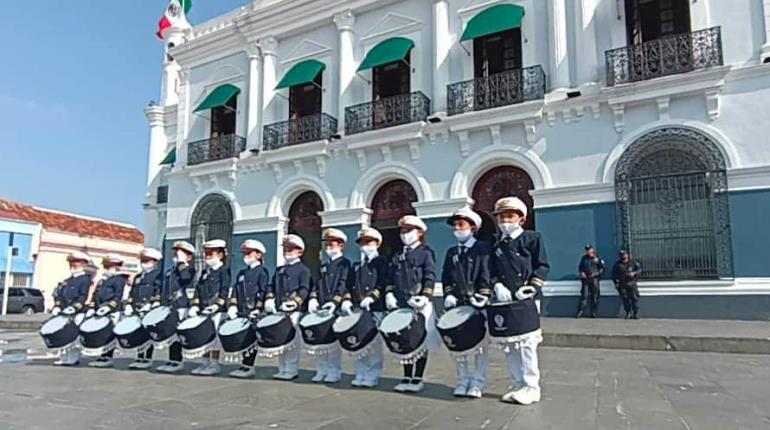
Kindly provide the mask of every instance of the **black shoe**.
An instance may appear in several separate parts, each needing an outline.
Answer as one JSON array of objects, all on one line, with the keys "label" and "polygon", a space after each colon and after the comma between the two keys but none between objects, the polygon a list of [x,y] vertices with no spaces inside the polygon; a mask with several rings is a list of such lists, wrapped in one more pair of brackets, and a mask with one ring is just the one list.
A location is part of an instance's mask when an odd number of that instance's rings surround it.
[{"label": "black shoe", "polygon": [[630,313],[626,313],[625,318],[626,320],[631,319],[631,315]]},{"label": "black shoe", "polygon": [[590,316],[590,318],[594,319],[597,318],[597,314],[596,313],[592,313]]},{"label": "black shoe", "polygon": [[640,318],[638,314],[633,314],[632,319],[637,320],[641,319]]},{"label": "black shoe", "polygon": [[583,317],[584,316],[584,312],[581,310],[582,311],[578,311],[577,315],[574,317],[577,319],[579,319]]}]

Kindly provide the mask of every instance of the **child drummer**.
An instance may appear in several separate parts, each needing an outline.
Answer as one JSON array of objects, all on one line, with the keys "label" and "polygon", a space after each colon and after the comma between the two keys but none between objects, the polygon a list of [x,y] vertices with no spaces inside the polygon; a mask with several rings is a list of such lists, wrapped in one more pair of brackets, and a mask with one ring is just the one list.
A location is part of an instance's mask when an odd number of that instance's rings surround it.
[{"label": "child drummer", "polygon": [[[308,304],[308,311],[312,313],[323,311],[333,314],[342,301],[342,296],[345,294],[348,276],[351,268],[351,262],[342,254],[348,237],[340,229],[328,228],[323,231],[323,239],[326,247],[325,251],[327,258],[321,265],[319,279],[311,286]],[[312,382],[338,383],[341,379],[342,374],[341,365],[341,349],[336,342],[327,351],[315,354],[316,366],[316,375],[312,378]],[[352,309],[351,301],[345,301],[340,309],[343,314],[349,314]]]},{"label": "child drummer", "polygon": [[[159,250],[151,248],[145,248],[140,253],[139,257],[142,271],[133,281],[127,302],[124,308],[124,314],[129,317],[135,313],[143,315],[151,309],[152,299],[156,293],[162,287],[163,275],[159,264],[162,258],[162,254]],[[151,368],[154,348],[151,344],[146,350],[138,352],[136,360],[129,365],[129,369],[138,369],[143,370]]]},{"label": "child drummer", "polygon": [[[311,276],[309,268],[300,261],[305,249],[305,244],[301,237],[290,233],[283,239],[284,265],[277,268],[270,286],[265,303],[264,310],[269,314],[279,311],[287,313],[296,329],[300,316],[300,312],[310,290]],[[298,377],[301,345],[301,337],[297,336],[293,343],[278,355],[279,363],[279,372],[273,375],[273,379],[284,380],[292,380]]]},{"label": "child drummer", "polygon": [[[378,324],[382,320],[385,307],[383,299],[389,278],[389,262],[386,257],[379,255],[379,248],[382,242],[382,234],[374,228],[364,228],[358,232],[357,242],[361,251],[361,261],[354,264],[353,271],[348,278],[347,291],[343,298],[343,307],[350,307],[344,303],[357,304],[361,309],[371,312]],[[383,344],[378,336],[372,342],[366,355],[355,360],[356,373],[351,385],[355,387],[361,387],[372,388],[377,386],[383,370]]]},{"label": "child drummer", "polygon": [[[394,310],[408,305],[425,317],[427,336],[426,344],[427,350],[436,350],[440,345],[441,341],[436,331],[432,300],[436,275],[436,269],[434,252],[425,242],[426,225],[418,216],[408,215],[399,219],[400,237],[404,247],[393,259],[392,284],[386,288],[385,304],[388,310]],[[427,363],[428,355],[427,351],[413,363],[407,363],[403,364],[404,376],[400,383],[393,388],[396,392],[418,393],[424,389],[423,377]]]},{"label": "child drummer", "polygon": [[[119,315],[117,312],[126,283],[126,279],[118,274],[124,263],[123,258],[118,255],[111,254],[102,259],[102,265],[104,270],[103,277],[98,283],[95,290],[90,312],[94,312],[97,316],[110,316],[115,324]],[[112,367],[113,363],[114,348],[102,354],[102,355],[95,360],[90,362],[88,366],[100,368]]]},{"label": "child drummer", "polygon": [[[228,303],[227,317],[232,320],[241,317],[257,318],[263,306],[263,301],[269,286],[269,271],[263,264],[263,258],[267,251],[265,245],[257,240],[247,239],[241,245],[241,249],[245,266],[237,275]],[[255,373],[254,364],[257,355],[256,351],[245,351],[243,355],[242,363],[240,368],[230,373],[231,377],[244,379],[253,377]]]},{"label": "child drummer", "polygon": [[[539,297],[550,268],[546,255],[544,241],[539,233],[522,229],[528,212],[527,206],[517,197],[507,197],[497,200],[494,213],[501,233],[500,239],[494,244],[492,256],[490,260],[490,268],[495,298],[499,301],[525,300],[535,298],[539,310]],[[537,347],[542,340],[542,336],[539,330],[530,335],[516,340],[505,348],[509,372],[513,382],[513,389],[502,397],[502,401],[527,405],[541,401],[541,392],[539,382],[540,376]]]},{"label": "child drummer", "polygon": [[[482,218],[469,207],[463,207],[455,212],[446,222],[451,225],[458,244],[448,249],[443,266],[442,281],[445,296],[444,309],[448,310],[459,305],[470,305],[480,309],[485,307],[492,293],[490,286],[489,261],[491,250],[490,244],[478,241],[475,237],[482,224]],[[488,349],[483,346],[474,350],[472,355],[457,361],[457,384],[453,394],[458,397],[481,398],[485,387],[489,358]],[[471,357],[475,362],[475,373],[469,369]]]},{"label": "child drummer", "polygon": [[[55,305],[51,312],[54,317],[61,313],[65,315],[73,317],[76,324],[81,323],[85,315],[81,312],[84,308],[90,286],[92,282],[92,278],[86,269],[91,260],[89,256],[82,252],[77,251],[68,255],[67,259],[70,269],[71,276],[61,283],[54,291],[54,299]],[[80,355],[80,349],[74,348],[66,352],[61,351],[59,359],[53,364],[59,366],[74,366],[79,363]]]}]

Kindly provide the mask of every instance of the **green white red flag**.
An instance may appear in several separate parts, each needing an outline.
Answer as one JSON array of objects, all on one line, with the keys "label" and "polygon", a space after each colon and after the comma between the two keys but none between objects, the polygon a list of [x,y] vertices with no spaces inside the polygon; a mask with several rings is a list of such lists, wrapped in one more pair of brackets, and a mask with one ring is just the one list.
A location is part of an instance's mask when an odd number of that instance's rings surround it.
[{"label": "green white red flag", "polygon": [[192,0],[171,0],[163,16],[160,20],[158,26],[158,30],[156,34],[158,38],[163,39],[163,34],[165,30],[171,27],[189,27],[186,17],[190,10]]}]

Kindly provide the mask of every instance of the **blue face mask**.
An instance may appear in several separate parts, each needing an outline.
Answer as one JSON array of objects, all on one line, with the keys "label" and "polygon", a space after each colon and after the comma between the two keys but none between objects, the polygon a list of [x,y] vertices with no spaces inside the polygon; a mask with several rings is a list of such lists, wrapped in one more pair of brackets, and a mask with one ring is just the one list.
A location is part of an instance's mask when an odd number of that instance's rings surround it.
[{"label": "blue face mask", "polygon": [[460,243],[464,243],[468,241],[473,235],[473,232],[470,230],[455,230],[453,233],[456,238]]}]

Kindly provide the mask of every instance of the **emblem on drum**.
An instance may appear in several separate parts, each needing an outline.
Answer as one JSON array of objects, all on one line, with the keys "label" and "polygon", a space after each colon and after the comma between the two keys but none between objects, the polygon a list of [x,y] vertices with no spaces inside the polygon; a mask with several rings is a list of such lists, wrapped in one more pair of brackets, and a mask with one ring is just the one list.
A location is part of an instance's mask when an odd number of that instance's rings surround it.
[{"label": "emblem on drum", "polygon": [[306,330],[305,331],[305,335],[307,339],[313,339],[314,335],[312,330],[308,329]]},{"label": "emblem on drum", "polygon": [[395,351],[399,351],[401,349],[399,343],[395,341],[393,341],[389,344],[391,345],[391,349]]},{"label": "emblem on drum", "polygon": [[120,342],[124,347],[127,347],[129,344],[128,339],[124,338],[122,338],[121,337]]},{"label": "emblem on drum", "polygon": [[258,341],[261,341],[262,340],[262,336],[260,332],[258,330],[256,333],[256,337]]},{"label": "emblem on drum", "polygon": [[496,325],[498,329],[504,329],[505,320],[503,316],[498,314],[494,318],[495,325]]},{"label": "emblem on drum", "polygon": [[358,340],[356,336],[352,335],[350,336],[348,336],[346,340],[348,344],[352,347],[356,347],[358,344]]},{"label": "emblem on drum", "polygon": [[158,336],[158,333],[154,332],[152,332],[151,331],[150,336],[153,340],[157,340]]},{"label": "emblem on drum", "polygon": [[449,336],[444,336],[443,339],[447,347],[453,348],[455,346],[451,337]]},{"label": "emblem on drum", "polygon": [[178,335],[178,336],[180,343],[184,344],[186,343],[186,339],[184,335]]}]

